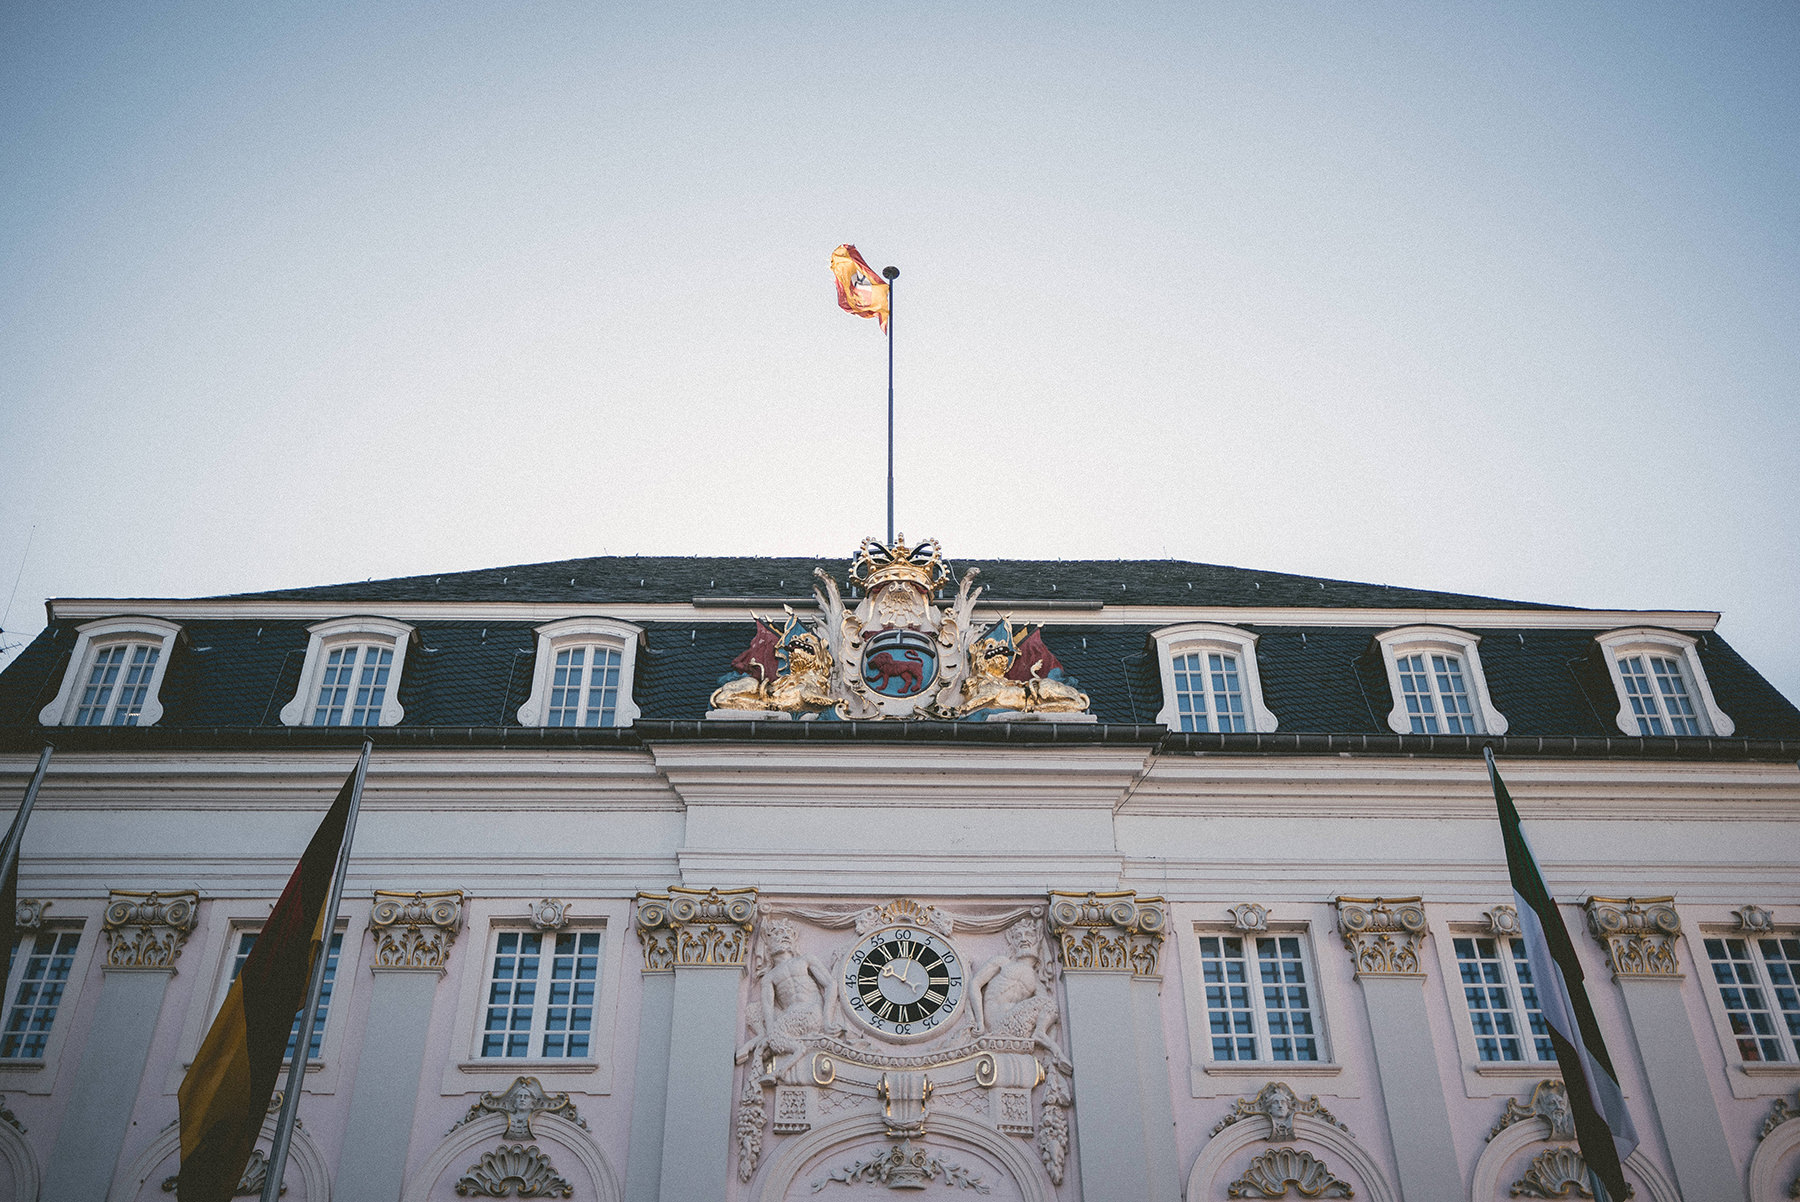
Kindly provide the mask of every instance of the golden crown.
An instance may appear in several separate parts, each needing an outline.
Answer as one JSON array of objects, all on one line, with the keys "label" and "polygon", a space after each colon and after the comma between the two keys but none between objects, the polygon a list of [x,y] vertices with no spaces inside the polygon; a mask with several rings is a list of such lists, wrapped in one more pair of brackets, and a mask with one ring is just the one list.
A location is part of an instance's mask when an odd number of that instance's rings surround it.
[{"label": "golden crown", "polygon": [[901,533],[891,547],[874,538],[865,538],[851,565],[848,578],[852,584],[869,592],[885,584],[902,581],[912,583],[929,593],[938,590],[950,577],[950,568],[942,559],[940,547],[934,539],[923,540],[916,546],[909,546]]}]

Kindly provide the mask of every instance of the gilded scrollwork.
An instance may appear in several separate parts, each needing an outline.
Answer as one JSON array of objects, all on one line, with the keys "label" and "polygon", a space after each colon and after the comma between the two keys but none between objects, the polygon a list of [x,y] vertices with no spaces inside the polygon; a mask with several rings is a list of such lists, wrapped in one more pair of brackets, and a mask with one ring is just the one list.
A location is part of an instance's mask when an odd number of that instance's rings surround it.
[{"label": "gilded scrollwork", "polygon": [[375,943],[374,969],[445,970],[451,947],[462,926],[464,894],[461,890],[437,891],[403,891],[375,890],[370,922],[370,933]]},{"label": "gilded scrollwork", "polygon": [[1605,949],[1616,979],[1682,979],[1674,947],[1681,933],[1680,919],[1673,906],[1674,896],[1643,898],[1606,898],[1595,896],[1586,901],[1590,930]]},{"label": "gilded scrollwork", "polygon": [[1341,897],[1336,899],[1340,933],[1355,962],[1357,977],[1418,977],[1423,975],[1420,959],[1420,946],[1428,933],[1421,897],[1373,898]]},{"label": "gilded scrollwork", "polygon": [[172,969],[180,955],[186,939],[196,925],[199,896],[196,891],[144,891],[112,890],[103,917],[102,927],[110,940],[105,966],[110,969]]},{"label": "gilded scrollwork", "polygon": [[643,947],[645,972],[669,971],[677,967],[744,967],[751,933],[755,923],[757,899],[756,889],[693,889],[676,886],[661,894],[639,892],[635,923]]},{"label": "gilded scrollwork", "polygon": [[1057,937],[1064,971],[1130,971],[1134,976],[1151,977],[1158,975],[1159,957],[1167,922],[1164,898],[1139,896],[1133,891],[1066,893],[1051,891],[1049,913],[1051,929]]}]

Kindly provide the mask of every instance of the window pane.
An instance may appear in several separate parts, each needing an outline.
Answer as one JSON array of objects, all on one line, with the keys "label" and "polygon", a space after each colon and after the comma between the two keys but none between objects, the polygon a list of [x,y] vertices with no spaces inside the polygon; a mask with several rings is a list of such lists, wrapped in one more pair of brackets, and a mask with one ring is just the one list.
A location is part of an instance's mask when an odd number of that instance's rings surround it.
[{"label": "window pane", "polygon": [[1200,939],[1202,977],[1212,1039],[1212,1054],[1215,1061],[1258,1060],[1250,995],[1248,965],[1242,938],[1209,936]]},{"label": "window pane", "polygon": [[1520,1028],[1505,986],[1505,977],[1500,958],[1499,941],[1489,938],[1458,937],[1453,942],[1479,1059],[1483,1061],[1518,1061],[1524,1059],[1523,1045],[1519,1036]]},{"label": "window pane", "polygon": [[594,1001],[597,984],[600,935],[596,932],[560,934],[556,936],[545,1015],[545,1033],[542,1050],[544,1057],[585,1057],[589,1055]]},{"label": "window pane", "polygon": [[1783,1039],[1776,1034],[1776,1024],[1766,991],[1761,987],[1747,940],[1732,938],[1707,938],[1704,943],[1730,1026],[1742,1059],[1746,1062],[1780,1061],[1786,1058]]},{"label": "window pane", "polygon": [[533,1011],[536,1004],[542,937],[538,932],[503,932],[497,936],[492,976],[488,994],[481,1053],[483,1057],[525,1057],[529,1055]]},{"label": "window pane", "polygon": [[1257,944],[1264,1014],[1269,1035],[1269,1060],[1315,1061],[1319,1059],[1317,1042],[1310,1010],[1310,996],[1298,936],[1259,938]]},{"label": "window pane", "polygon": [[65,992],[79,938],[79,932],[44,931],[30,938],[30,948],[0,1036],[0,1058],[41,1059],[44,1055],[49,1035]]}]

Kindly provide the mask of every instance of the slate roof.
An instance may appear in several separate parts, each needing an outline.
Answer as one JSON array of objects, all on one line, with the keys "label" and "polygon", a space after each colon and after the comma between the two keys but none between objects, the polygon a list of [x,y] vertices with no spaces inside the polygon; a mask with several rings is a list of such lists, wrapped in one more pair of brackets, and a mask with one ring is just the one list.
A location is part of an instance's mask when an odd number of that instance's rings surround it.
[{"label": "slate roof", "polygon": [[[612,557],[239,595],[234,599],[336,601],[349,613],[379,612],[383,602],[432,600],[452,603],[445,618],[411,621],[418,634],[397,687],[406,727],[514,727],[533,675],[536,622],[455,618],[454,602],[525,601],[568,607],[571,614],[604,612],[607,603],[690,603],[695,598],[804,596],[816,565],[843,577],[842,560]],[[980,561],[983,579],[1000,599],[1120,601],[1137,604],[1263,607],[1542,610],[1561,607],[1165,560],[1161,561]],[[161,728],[280,728],[280,709],[295,695],[312,618],[186,619],[165,673]],[[1385,718],[1394,704],[1374,637],[1386,624],[1365,627],[1245,625],[1259,636],[1256,654],[1266,702],[1284,734],[1390,735]],[[1493,702],[1509,721],[1511,737],[1617,737],[1617,700],[1591,629],[1475,629]],[[1102,723],[1152,723],[1163,704],[1151,626],[1096,622],[1077,609],[1046,627],[1046,642],[1086,693]],[[644,721],[690,721],[704,716],[709,696],[754,633],[748,621],[647,621],[633,691]],[[1738,739],[1800,739],[1800,713],[1715,633],[1700,636],[1699,654],[1720,705],[1734,719]],[[58,691],[74,643],[77,620],[55,620],[0,676],[0,729],[37,729],[37,713]]]},{"label": "slate roof", "polygon": [[[843,583],[848,560],[838,558],[679,557],[593,557],[488,569],[232,595],[235,600],[412,601],[498,601],[591,604],[620,603],[690,603],[696,598],[809,596],[815,568],[823,568]],[[957,560],[952,565],[957,572],[980,568],[980,582],[994,599],[1097,600],[1107,604],[1457,609],[1549,609],[1569,607],[1296,575],[1176,560]]]}]

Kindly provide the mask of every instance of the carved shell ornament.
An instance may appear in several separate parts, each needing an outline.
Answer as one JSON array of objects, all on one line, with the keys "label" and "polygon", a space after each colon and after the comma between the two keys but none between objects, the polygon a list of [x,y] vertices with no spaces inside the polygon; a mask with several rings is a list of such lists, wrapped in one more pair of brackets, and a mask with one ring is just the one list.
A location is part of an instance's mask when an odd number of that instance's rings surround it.
[{"label": "carved shell ornament", "polygon": [[1291,1186],[1303,1198],[1354,1198],[1354,1191],[1349,1183],[1333,1175],[1325,1164],[1309,1152],[1289,1147],[1278,1147],[1255,1157],[1249,1164],[1244,1175],[1231,1183],[1227,1192],[1229,1198],[1278,1198],[1286,1196]]}]

